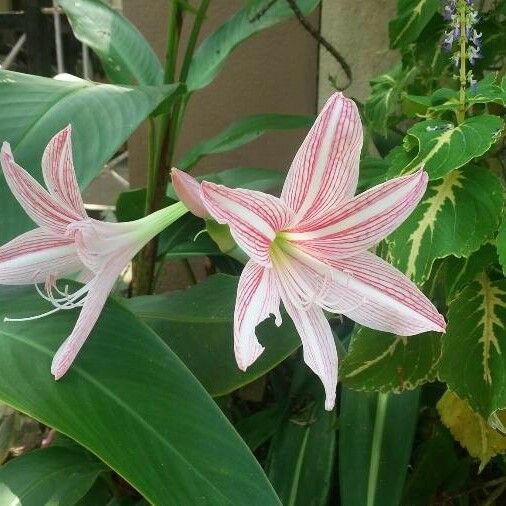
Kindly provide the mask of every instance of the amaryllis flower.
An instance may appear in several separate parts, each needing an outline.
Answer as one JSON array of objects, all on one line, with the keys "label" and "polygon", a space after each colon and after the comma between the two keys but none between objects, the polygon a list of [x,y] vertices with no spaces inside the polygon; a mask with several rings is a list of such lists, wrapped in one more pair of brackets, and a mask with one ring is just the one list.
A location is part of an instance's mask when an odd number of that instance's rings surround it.
[{"label": "amaryllis flower", "polygon": [[[35,284],[42,297],[54,305],[54,309],[43,314],[20,319],[24,321],[42,317],[60,310],[83,307],[73,330],[56,353],[50,370],[57,380],[66,373],[94,326],[116,280],[134,255],[153,237],[187,211],[181,202],[136,221],[123,223],[106,223],[88,217],[78,188],[73,164],[71,142],[71,129],[69,125],[53,137],[44,151],[42,162],[42,167],[46,190],[27,172],[15,162],[8,143],[3,144],[0,156],[1,165],[8,185],[25,211],[38,226],[35,230],[22,234],[0,248],[0,284]],[[73,294],[56,286],[56,279],[76,274],[87,283]],[[38,283],[45,283],[45,293],[38,287]],[[6,317],[6,321],[17,321]]]},{"label": "amaryllis flower", "polygon": [[255,333],[255,327],[272,314],[277,324],[281,324],[280,301],[294,322],[302,341],[305,362],[322,380],[326,393],[326,409],[332,409],[335,401],[338,361],[334,339],[324,311],[343,314],[357,322],[371,328],[406,336],[428,331],[445,331],[445,321],[432,304],[410,280],[369,250],[400,225],[413,210],[422,197],[427,185],[427,174],[423,171],[388,181],[356,196],[360,154],[363,138],[361,122],[355,103],[337,92],[327,102],[296,155],[288,174],[280,198],[256,191],[229,188],[209,182],[202,182],[197,193],[195,180],[174,168],[173,175],[176,190],[189,209],[201,213],[204,208],[218,223],[227,224],[236,242],[250,258],[240,277],[236,302],[234,325],[234,346],[237,363],[244,370],[253,363],[264,350]]}]

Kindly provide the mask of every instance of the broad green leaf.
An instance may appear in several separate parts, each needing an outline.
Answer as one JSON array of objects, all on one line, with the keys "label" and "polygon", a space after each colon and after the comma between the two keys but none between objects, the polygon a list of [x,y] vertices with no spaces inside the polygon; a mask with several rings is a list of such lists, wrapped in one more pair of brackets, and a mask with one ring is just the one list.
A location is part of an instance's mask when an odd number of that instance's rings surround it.
[{"label": "broad green leaf", "polygon": [[403,48],[416,40],[422,31],[432,18],[438,11],[440,7],[440,0],[398,0],[398,10],[397,17],[392,20],[389,24],[390,46],[397,49]]},{"label": "broad green leaf", "polygon": [[415,70],[405,73],[400,62],[391,69],[370,81],[372,91],[365,104],[365,116],[369,124],[373,130],[385,136],[387,135],[387,126],[389,117],[397,110],[400,100],[400,96],[406,84]]},{"label": "broad green leaf", "polygon": [[416,209],[402,225],[388,237],[390,259],[394,265],[417,283],[421,283],[429,277],[434,260],[450,255],[459,256],[468,256],[475,251],[488,239],[492,237],[499,224],[504,199],[501,182],[496,176],[484,168],[476,166],[468,166],[462,169],[455,170],[443,178],[429,183],[425,196]]},{"label": "broad green leaf", "polygon": [[391,391],[399,393],[405,390],[411,390],[426,382],[435,380],[436,372],[436,366],[441,354],[441,336],[436,333],[427,333],[406,337],[400,336],[361,327],[353,337],[347,354],[340,368],[340,375],[342,383],[347,387],[358,390],[387,392]]},{"label": "broad green leaf", "polygon": [[268,457],[267,474],[284,505],[303,506],[310,505],[327,506],[335,457],[336,435],[336,410],[325,412],[323,393],[318,381],[311,377],[307,387],[298,392],[290,409],[286,412],[285,417],[272,440]]},{"label": "broad green leaf", "polygon": [[492,457],[501,453],[506,453],[506,437],[492,428],[482,416],[472,410],[468,402],[460,398],[454,392],[448,391],[441,398],[437,404],[437,408],[443,423],[450,431],[455,439],[468,451],[470,455],[480,460],[480,472]]},{"label": "broad green leaf", "polygon": [[[109,302],[74,365],[63,379],[56,383],[50,373],[50,364],[55,351],[74,326],[76,311],[64,311],[45,319],[26,322],[0,322],[0,400],[69,436],[98,456],[142,494],[151,504],[250,504],[258,501],[264,504],[280,504],[261,468],[225,417],[194,377],[160,338],[119,303]],[[4,315],[16,318],[39,314],[47,309],[47,303],[31,288],[3,288],[0,292],[0,306]]]},{"label": "broad green leaf", "polygon": [[267,132],[272,130],[309,129],[312,125],[314,121],[314,117],[310,116],[303,116],[272,114],[265,114],[245,117],[235,122],[230,125],[218,135],[210,139],[200,142],[187,152],[183,156],[176,166],[182,170],[188,170],[195,166],[198,161],[205,156],[212,154],[227,152],[251,142]]},{"label": "broad green leaf", "polygon": [[101,473],[107,471],[107,467],[82,451],[58,447],[50,447],[24,454],[11,460],[0,468],[0,504],[7,505],[39,506],[52,504],[57,505],[73,505],[86,494]]},{"label": "broad green leaf", "polygon": [[[0,141],[7,141],[11,144],[16,160],[38,180],[42,180],[40,165],[44,148],[53,135],[70,123],[72,127],[72,138],[74,161],[78,180],[82,189],[101,171],[104,164],[118,149],[152,110],[169,95],[177,93],[179,87],[175,85],[159,87],[128,87],[94,83],[82,80],[63,81],[0,70],[0,107],[4,120],[0,124]],[[0,244],[34,226],[12,196],[3,178],[0,182],[0,197],[3,203],[2,226],[0,230]]]},{"label": "broad green leaf", "polygon": [[[254,13],[262,11],[266,0],[257,0],[249,6],[245,6],[207,38],[196,51],[193,57],[186,82],[190,92],[204,87],[211,83],[224,65],[228,56],[239,44],[258,32],[294,16],[293,12],[286,1],[277,1],[259,17]],[[308,14],[319,4],[320,0],[296,0],[297,5],[303,14]]]},{"label": "broad green leaf", "polygon": [[233,351],[233,318],[238,278],[220,274],[208,278],[203,282],[184,291],[155,296],[147,296],[130,299],[127,303],[129,308],[152,328],[170,347],[193,373],[211,395],[217,396],[226,394],[246,384],[263,375],[300,347],[300,341],[289,318],[285,317],[282,326],[278,329],[271,320],[263,323],[256,329],[259,340],[265,345],[265,350],[258,360],[244,372],[237,367]]},{"label": "broad green leaf", "polygon": [[[276,170],[271,169],[253,168],[233,168],[218,172],[197,177],[197,181],[209,181],[227,186],[233,188],[244,188],[259,191],[266,191],[281,187],[285,178],[286,174]],[[167,196],[175,200],[179,200],[171,183],[167,189]]]},{"label": "broad green leaf", "polygon": [[404,147],[407,152],[414,150],[414,154],[409,154],[409,163],[405,162],[402,158],[396,161],[389,172],[390,177],[412,173],[423,167],[428,173],[431,180],[441,178],[453,170],[463,166],[474,158],[482,155],[488,151],[501,133],[504,126],[503,120],[497,116],[487,115],[480,115],[468,119],[457,126],[449,122],[431,119],[419,122],[408,130],[404,143]]},{"label": "broad green leaf", "polygon": [[471,408],[490,422],[497,411],[506,408],[506,363],[505,359],[506,341],[506,330],[504,324],[506,320],[506,280],[492,281],[483,273],[478,279],[463,290],[449,305],[447,330],[442,339],[442,355],[439,367],[439,377],[447,383],[449,388],[461,398],[469,402]]},{"label": "broad green leaf", "polygon": [[163,70],[157,56],[152,48],[135,26],[119,13],[100,0],[58,0],[59,5],[64,9],[76,38],[91,47],[99,57],[106,72],[112,83],[120,84],[160,85],[163,81]]},{"label": "broad green leaf", "polygon": [[418,416],[419,389],[401,394],[393,394],[357,392],[343,387],[341,399],[339,441],[339,475],[341,499],[342,506],[392,506],[400,504]]}]

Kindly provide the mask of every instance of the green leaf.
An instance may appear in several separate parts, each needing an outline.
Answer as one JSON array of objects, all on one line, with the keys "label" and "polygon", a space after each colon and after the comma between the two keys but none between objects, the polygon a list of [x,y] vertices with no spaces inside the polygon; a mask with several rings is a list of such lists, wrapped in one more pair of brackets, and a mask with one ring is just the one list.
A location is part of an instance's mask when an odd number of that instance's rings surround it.
[{"label": "green leaf", "polygon": [[0,468],[0,504],[7,505],[39,506],[49,504],[73,505],[83,497],[93,485],[99,474],[108,469],[104,464],[92,458],[82,451],[58,447],[50,447],[45,449],[38,450],[16,457]]},{"label": "green leaf", "polygon": [[[208,181],[234,188],[242,188],[260,191],[267,191],[282,186],[286,175],[279,171],[271,169],[253,168],[233,168],[218,172],[197,177],[197,181]],[[167,196],[175,200],[179,200],[171,183],[167,188]]]},{"label": "green leaf", "polygon": [[496,245],[499,261],[506,276],[506,219],[504,215],[496,238]]},{"label": "green leaf", "polygon": [[345,386],[357,390],[388,392],[400,393],[405,390],[411,390],[426,382],[435,380],[436,372],[436,366],[441,354],[441,336],[436,333],[427,333],[406,337],[400,336],[361,327],[354,335],[350,344],[348,352],[340,368],[340,377]]},{"label": "green leaf", "polygon": [[276,406],[260,411],[248,417],[242,419],[234,426],[250,449],[254,451],[271,438],[276,432],[278,428],[282,423],[285,412],[284,406],[276,405]]},{"label": "green leaf", "polygon": [[217,274],[185,291],[168,293],[163,295],[138,297],[127,302],[129,308],[149,325],[170,347],[193,373],[211,395],[217,396],[226,394],[265,374],[297,349],[300,345],[300,341],[289,318],[285,317],[283,324],[278,330],[271,319],[257,327],[257,334],[266,349],[256,362],[244,372],[237,367],[233,351],[233,317],[238,278],[221,274]]},{"label": "green leaf", "polygon": [[158,255],[165,257],[166,260],[173,259],[171,260],[200,256],[211,256],[222,255],[222,253],[216,244],[207,233],[203,233],[206,229],[205,222],[193,215],[187,214],[168,227],[161,233],[159,238]]},{"label": "green leaf", "polygon": [[506,318],[506,280],[492,281],[483,273],[478,279],[462,291],[449,305],[447,330],[443,336],[442,353],[439,369],[439,377],[447,383],[449,388],[461,398],[468,401],[472,409],[490,422],[498,410],[506,408],[506,377],[504,373],[506,369],[506,329],[504,325]]},{"label": "green leaf", "polygon": [[[68,124],[72,124],[72,139],[75,169],[81,188],[85,187],[102,169],[104,165],[152,110],[169,95],[177,93],[178,85],[159,87],[127,87],[94,83],[82,80],[63,81],[0,70],[0,106],[4,120],[0,125],[0,140],[10,142],[17,162],[40,181],[42,177],[40,166],[43,151],[51,137]],[[3,203],[2,226],[0,230],[0,244],[34,226],[12,196],[3,178],[0,182],[0,197]]]},{"label": "green leaf", "polygon": [[335,457],[336,431],[336,410],[326,412],[320,384],[311,377],[308,387],[299,392],[290,410],[288,410],[271,443],[267,473],[283,504],[297,506],[316,505],[327,506]]},{"label": "green leaf", "polygon": [[437,404],[437,408],[443,423],[450,431],[455,439],[468,451],[470,455],[480,460],[479,472],[481,472],[490,459],[497,455],[506,453],[506,436],[493,429],[482,416],[472,410],[466,400],[460,399],[454,392],[446,391]]},{"label": "green leaf", "polygon": [[455,170],[442,179],[430,182],[424,198],[415,210],[403,224],[387,238],[390,258],[394,266],[418,283],[422,283],[429,277],[434,260],[450,255],[467,257],[476,250],[493,235],[499,224],[504,199],[501,182],[496,176],[484,168],[476,166],[468,166],[462,169]]},{"label": "green leaf", "polygon": [[494,143],[502,131],[504,124],[503,120],[497,116],[487,115],[482,115],[469,118],[457,126],[445,121],[431,119],[419,122],[409,129],[404,140],[404,148],[409,153],[414,147],[418,153],[414,156],[410,153],[408,164],[402,159],[393,165],[389,173],[389,177],[412,173],[423,167],[428,173],[431,180],[443,177],[451,171],[464,165],[473,159],[486,153]]},{"label": "green leaf", "polygon": [[387,135],[387,126],[389,117],[395,112],[398,107],[401,93],[416,69],[406,73],[403,70],[400,62],[387,72],[377,77],[370,81],[372,91],[365,104],[365,116],[372,129],[386,137]]},{"label": "green leaf", "polygon": [[[74,326],[76,311],[64,311],[46,319],[20,323],[0,321],[0,400],[69,436],[97,455],[142,494],[151,504],[251,504],[257,501],[267,505],[280,503],[257,462],[222,413],[193,376],[169,348],[152,331],[121,305],[109,301],[74,366],[63,379],[56,383],[50,373],[50,364],[55,351]],[[31,288],[5,288],[0,291],[0,305],[3,315],[19,318],[42,313],[48,306]]]},{"label": "green leaf", "polygon": [[470,458],[459,458],[454,440],[448,430],[441,426],[437,426],[431,431],[430,438],[419,445],[413,466],[413,470],[407,480],[402,502],[403,505],[416,506],[426,506],[435,503],[437,491],[453,492],[464,486],[468,479],[470,468]]},{"label": "green leaf", "polygon": [[76,38],[91,47],[100,59],[109,79],[116,84],[162,85],[163,81],[163,70],[157,56],[152,48],[136,27],[123,16],[100,0],[58,0],[59,5],[64,9]]},{"label": "green leaf", "polygon": [[488,243],[483,246],[477,251],[473,253],[467,258],[463,257],[462,258],[448,257],[445,263],[445,275],[443,283],[447,293],[447,299],[451,300],[458,292],[476,279],[476,277],[492,265],[498,263],[497,251],[493,244]]},{"label": "green leaf", "polygon": [[391,48],[398,49],[406,47],[409,44],[417,40],[420,34],[440,8],[440,4],[439,0],[398,0],[398,10],[397,17],[392,20],[389,24],[390,44]]},{"label": "green leaf", "polygon": [[230,125],[218,135],[210,139],[200,142],[187,152],[183,156],[176,165],[182,170],[188,170],[194,167],[201,158],[208,155],[230,151],[253,141],[267,132],[272,130],[309,129],[312,125],[315,117],[309,116],[283,115],[277,114],[264,114],[245,117],[235,122]]},{"label": "green leaf", "polygon": [[[223,67],[228,56],[239,44],[255,34],[278,23],[288,19],[294,16],[293,12],[286,1],[276,1],[261,17],[254,14],[262,11],[266,0],[257,0],[249,6],[245,6],[207,38],[195,52],[190,67],[187,80],[188,91],[194,91],[204,87],[211,83]],[[320,0],[296,0],[298,6],[303,14],[308,14],[319,4]]]},{"label": "green leaf", "polygon": [[419,390],[398,394],[371,393],[359,392],[343,388],[341,400],[339,442],[339,475],[342,506],[390,506],[400,504],[418,416]]}]

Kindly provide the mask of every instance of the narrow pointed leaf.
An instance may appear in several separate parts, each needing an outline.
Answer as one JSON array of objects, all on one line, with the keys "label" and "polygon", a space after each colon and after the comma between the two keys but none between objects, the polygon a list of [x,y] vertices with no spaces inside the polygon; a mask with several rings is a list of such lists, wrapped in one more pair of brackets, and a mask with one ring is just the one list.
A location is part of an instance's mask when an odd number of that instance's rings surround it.
[{"label": "narrow pointed leaf", "polygon": [[205,156],[230,151],[253,141],[262,135],[269,131],[278,130],[301,129],[302,128],[309,129],[312,125],[314,121],[314,117],[308,116],[284,115],[276,114],[265,114],[245,117],[233,123],[215,137],[202,141],[186,152],[176,165],[180,170],[187,170],[192,168],[199,160]]},{"label": "narrow pointed leaf", "polygon": [[112,83],[120,84],[160,85],[163,81],[163,70],[157,56],[152,48],[137,28],[118,12],[99,0],[58,0],[59,5],[64,9],[73,31],[77,39],[91,47],[99,57],[106,72]]},{"label": "narrow pointed leaf", "polygon": [[[83,189],[102,169],[104,164],[128,138],[141,122],[164,100],[178,92],[179,87],[175,85],[156,87],[127,87],[94,83],[82,80],[64,81],[0,70],[0,108],[5,119],[0,125],[0,140],[10,142],[16,161],[41,182],[42,176],[40,165],[43,151],[52,136],[70,123],[72,127],[72,141],[75,167],[79,184]],[[0,244],[17,235],[33,227],[32,223],[16,203],[2,178],[0,182],[0,195],[4,204],[2,226],[0,232]]]},{"label": "narrow pointed leaf", "polygon": [[419,390],[398,394],[382,394],[359,392],[343,388],[341,400],[339,442],[339,475],[342,506],[391,506],[400,504],[418,416]]},{"label": "narrow pointed leaf", "polygon": [[450,255],[467,257],[488,239],[492,237],[499,224],[504,199],[500,180],[493,174],[481,167],[469,166],[463,169],[455,170],[443,178],[429,183],[425,196],[416,209],[400,227],[387,238],[389,245],[390,259],[394,266],[418,283],[425,281],[430,274],[434,260]]},{"label": "narrow pointed leaf", "polygon": [[[262,30],[295,16],[287,2],[276,2],[263,12],[266,4],[265,0],[257,0],[244,7],[221,26],[204,41],[194,54],[188,74],[187,83],[189,91],[194,91],[210,84],[224,65],[228,56],[239,44]],[[319,0],[296,0],[299,8],[304,14],[308,14],[319,4]]]},{"label": "narrow pointed leaf", "polygon": [[86,494],[101,473],[107,471],[107,467],[101,462],[82,451],[58,447],[51,447],[34,451],[15,458],[0,468],[0,504],[7,505],[39,506],[43,504],[53,504],[70,505],[74,504]]},{"label": "narrow pointed leaf", "polygon": [[331,480],[335,458],[336,434],[336,409],[329,412],[324,410],[325,400],[322,395],[320,385],[311,380],[309,388],[299,393],[300,404],[295,409],[287,410],[285,417],[274,436],[270,447],[268,461],[267,474],[284,505],[305,506],[309,504],[316,506],[323,506],[327,504],[331,485]]},{"label": "narrow pointed leaf", "polygon": [[463,166],[474,158],[482,155],[487,152],[500,135],[504,126],[503,120],[499,116],[481,115],[469,118],[457,126],[450,122],[430,119],[418,123],[408,130],[404,143],[405,150],[409,152],[409,160],[408,164],[402,157],[396,159],[389,172],[390,177],[412,173],[422,167],[429,173],[429,179],[437,179],[443,177],[453,170]]},{"label": "narrow pointed leaf", "polygon": [[447,333],[443,336],[442,354],[439,370],[439,377],[448,384],[449,389],[468,402],[471,408],[488,421],[492,420],[497,411],[506,408],[506,378],[504,374],[506,367],[506,329],[504,323],[506,319],[506,280],[492,281],[483,273],[478,279],[463,290],[449,305]]},{"label": "narrow pointed leaf", "polygon": [[346,386],[355,390],[390,392],[400,393],[405,390],[411,390],[424,383],[435,380],[437,370],[436,368],[441,352],[441,336],[436,333],[425,333],[407,337],[398,336],[361,327],[353,337],[347,354],[340,368],[340,375],[342,383]]},{"label": "narrow pointed leaf", "polygon": [[272,319],[261,324],[257,329],[259,339],[266,349],[256,362],[244,372],[239,369],[236,363],[233,351],[233,315],[238,281],[236,277],[218,274],[185,291],[169,293],[165,295],[138,297],[128,301],[129,308],[152,328],[163,339],[200,381],[211,395],[216,396],[223,395],[236,389],[263,375],[283,360],[300,346],[300,340],[287,316],[281,327],[277,328]]},{"label": "narrow pointed leaf", "polygon": [[417,39],[421,32],[440,8],[440,4],[439,0],[398,0],[398,12],[397,17],[392,20],[389,25],[390,41],[391,48],[403,48]]},{"label": "narrow pointed leaf", "polygon": [[[98,456],[142,494],[151,504],[250,504],[258,501],[267,505],[280,503],[260,467],[244,443],[212,400],[174,353],[152,331],[120,304],[108,302],[99,321],[74,365],[64,379],[55,382],[49,371],[52,357],[64,337],[69,334],[75,322],[76,311],[67,311],[52,316],[50,321],[40,320],[24,323],[0,322],[0,399],[75,440]],[[0,306],[4,315],[22,317],[42,313],[48,305],[30,288],[18,289],[1,289]]]}]

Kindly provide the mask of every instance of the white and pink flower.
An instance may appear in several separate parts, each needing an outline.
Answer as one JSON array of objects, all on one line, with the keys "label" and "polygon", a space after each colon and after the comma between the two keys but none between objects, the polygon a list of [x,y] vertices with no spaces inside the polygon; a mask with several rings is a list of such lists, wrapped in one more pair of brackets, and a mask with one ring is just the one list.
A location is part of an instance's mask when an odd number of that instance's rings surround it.
[{"label": "white and pink flower", "polygon": [[264,351],[255,334],[255,327],[272,314],[277,324],[281,324],[280,301],[294,322],[302,341],[305,362],[322,380],[326,394],[326,409],[332,409],[335,402],[338,360],[333,335],[323,310],[346,315],[355,321],[371,328],[406,336],[428,331],[444,332],[446,323],[434,306],[409,279],[369,250],[399,226],[414,209],[424,194],[428,178],[423,170],[381,184],[355,197],[363,138],[361,121],[355,103],[337,92],[327,102],[293,160],[280,197],[245,189],[234,189],[204,181],[200,185],[188,175],[173,168],[173,182],[177,193],[190,210],[199,216],[208,214],[220,223],[229,225],[231,233],[237,243],[250,258],[244,269],[239,282],[234,319],[234,348],[238,366],[245,371]]},{"label": "white and pink flower", "polygon": [[[84,207],[74,171],[71,143],[71,129],[69,125],[53,137],[44,151],[42,162],[43,175],[47,191],[31,175],[15,162],[9,144],[4,142],[0,155],[0,161],[7,183],[24,210],[39,227],[34,230],[24,233],[0,248],[0,284],[18,285],[25,284],[35,284],[40,294],[53,305],[53,309],[41,315],[20,319],[27,320],[48,315],[60,310],[83,307],[72,332],[58,350],[53,360],[51,371],[57,380],[66,373],[92,330],[117,279],[132,258],[148,241],[187,211],[181,202],[136,221],[123,223],[106,223],[88,217]],[[86,285],[71,294],[56,287],[56,279],[74,274]],[[45,293],[38,288],[39,283],[45,283]]]}]

